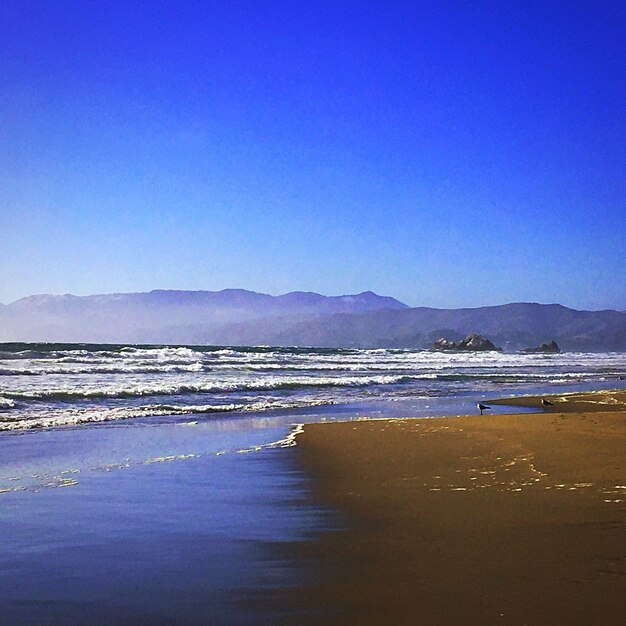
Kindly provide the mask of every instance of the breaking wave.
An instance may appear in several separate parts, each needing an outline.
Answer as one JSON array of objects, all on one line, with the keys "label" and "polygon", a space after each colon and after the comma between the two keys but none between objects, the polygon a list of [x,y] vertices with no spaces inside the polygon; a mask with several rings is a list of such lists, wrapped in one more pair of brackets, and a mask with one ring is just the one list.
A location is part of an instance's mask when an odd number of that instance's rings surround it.
[{"label": "breaking wave", "polygon": [[626,371],[626,355],[620,353],[586,354],[437,353],[415,350],[189,346],[85,344],[17,344],[0,344],[0,430],[10,430],[84,424],[135,418],[165,418],[180,415],[227,415],[278,410],[297,411],[326,404],[341,405],[369,402],[409,401],[413,398],[438,397],[455,394],[500,392],[541,385],[562,388],[581,383],[611,382]]},{"label": "breaking wave", "polygon": [[136,418],[142,418],[172,416],[221,414],[237,412],[247,413],[252,412],[282,411],[328,405],[335,402],[320,400],[316,402],[253,402],[248,404],[236,403],[217,405],[196,405],[152,404],[133,407],[122,407],[109,409],[73,410],[52,411],[45,415],[31,415],[16,419],[0,418],[0,431],[18,430],[67,426],[76,426],[81,424],[106,422]]},{"label": "breaking wave", "polygon": [[152,396],[163,396],[187,394],[198,394],[243,392],[273,390],[295,390],[314,387],[354,387],[397,384],[420,378],[419,376],[396,376],[382,375],[369,377],[317,378],[282,380],[254,380],[245,382],[225,381],[220,383],[159,385],[118,387],[72,388],[14,391],[3,391],[2,396],[9,399],[28,400],[64,400],[110,398],[128,398]]}]

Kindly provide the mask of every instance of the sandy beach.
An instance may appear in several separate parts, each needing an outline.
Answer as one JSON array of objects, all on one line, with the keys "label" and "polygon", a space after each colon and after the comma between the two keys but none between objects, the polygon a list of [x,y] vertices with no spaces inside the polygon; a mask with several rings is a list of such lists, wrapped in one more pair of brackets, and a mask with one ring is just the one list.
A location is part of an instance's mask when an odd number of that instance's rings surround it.
[{"label": "sandy beach", "polygon": [[[388,419],[306,425],[297,440],[300,459],[311,475],[315,499],[338,510],[345,530],[326,532],[301,549],[320,574],[318,583],[295,590],[294,601],[318,623],[367,624],[619,624],[626,612],[626,393],[622,391],[547,397],[552,404],[542,413],[473,416],[441,419]],[[541,397],[515,399],[514,403],[531,407],[541,407]]]}]

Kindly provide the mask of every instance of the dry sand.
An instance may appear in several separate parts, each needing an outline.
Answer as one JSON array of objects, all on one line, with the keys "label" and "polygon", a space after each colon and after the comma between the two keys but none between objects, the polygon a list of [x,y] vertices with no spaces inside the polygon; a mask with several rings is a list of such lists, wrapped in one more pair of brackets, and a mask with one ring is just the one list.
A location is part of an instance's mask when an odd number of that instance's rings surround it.
[{"label": "dry sand", "polygon": [[[624,392],[549,397],[555,404],[551,412],[434,419],[398,419],[306,425],[297,439],[300,458],[313,477],[315,497],[342,513],[348,529],[323,533],[303,549],[321,575],[321,582],[293,591],[293,600],[313,623],[372,624],[626,624],[626,420]],[[541,398],[526,398],[523,402],[536,407]]]}]

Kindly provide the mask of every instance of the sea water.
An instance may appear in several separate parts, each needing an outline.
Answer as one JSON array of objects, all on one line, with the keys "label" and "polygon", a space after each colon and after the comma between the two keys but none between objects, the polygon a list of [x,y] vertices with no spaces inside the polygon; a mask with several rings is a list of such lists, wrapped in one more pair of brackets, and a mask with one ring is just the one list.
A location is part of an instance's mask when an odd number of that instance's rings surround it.
[{"label": "sea water", "polygon": [[17,430],[135,419],[151,423],[189,418],[200,419],[302,413],[352,411],[356,405],[366,414],[370,409],[395,414],[397,401],[410,405],[413,401],[468,395],[509,393],[532,387],[561,389],[582,383],[614,385],[626,367],[623,353],[510,354],[493,352],[473,353],[444,353],[427,351],[243,347],[27,344],[0,344],[0,430]]}]

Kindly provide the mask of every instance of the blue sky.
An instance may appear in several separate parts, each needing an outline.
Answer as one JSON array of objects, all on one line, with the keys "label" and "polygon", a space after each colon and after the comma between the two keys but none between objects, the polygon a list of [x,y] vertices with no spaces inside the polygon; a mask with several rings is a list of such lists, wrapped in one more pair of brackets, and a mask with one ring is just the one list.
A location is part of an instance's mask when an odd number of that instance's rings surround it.
[{"label": "blue sky", "polygon": [[331,294],[373,290],[415,305],[458,307],[521,301],[557,302],[577,308],[626,308],[626,104],[626,2],[311,2],[299,7],[294,2],[39,2],[3,0],[0,13],[0,303],[34,293],[94,293],[162,288],[199,289],[245,288],[272,293],[306,289]]}]

